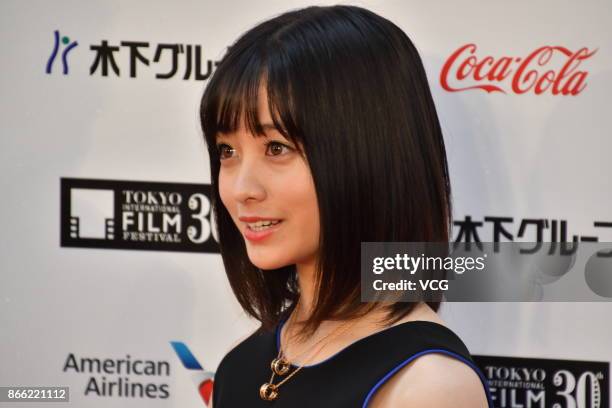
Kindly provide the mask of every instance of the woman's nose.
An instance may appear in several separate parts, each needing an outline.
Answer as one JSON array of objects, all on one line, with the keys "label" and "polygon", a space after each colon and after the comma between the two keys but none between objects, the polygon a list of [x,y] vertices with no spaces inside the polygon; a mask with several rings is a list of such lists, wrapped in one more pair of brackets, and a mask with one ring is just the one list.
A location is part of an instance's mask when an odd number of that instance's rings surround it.
[{"label": "woman's nose", "polygon": [[259,201],[263,200],[266,196],[266,191],[263,183],[261,171],[258,169],[257,164],[252,161],[245,161],[242,162],[234,183],[234,198],[240,202],[245,202],[250,199],[253,199]]}]

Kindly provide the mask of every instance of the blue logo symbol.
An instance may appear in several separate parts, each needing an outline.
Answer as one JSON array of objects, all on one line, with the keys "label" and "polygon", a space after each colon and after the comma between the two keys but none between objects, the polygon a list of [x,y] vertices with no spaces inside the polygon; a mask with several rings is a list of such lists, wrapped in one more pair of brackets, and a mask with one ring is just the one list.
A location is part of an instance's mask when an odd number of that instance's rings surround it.
[{"label": "blue logo symbol", "polygon": [[214,372],[206,371],[200,364],[194,355],[192,354],[187,345],[179,341],[170,341],[172,346],[183,366],[191,372],[193,382],[197,388],[200,395],[206,406],[209,406],[214,386]]},{"label": "blue logo symbol", "polygon": [[[68,67],[67,56],[70,51],[78,45],[78,41],[73,41],[71,44],[69,37],[63,36],[61,39],[61,43],[66,46],[61,54],[63,70],[63,74],[67,75],[69,70]],[[46,73],[51,75],[52,71],[54,62],[57,55],[60,47],[60,37],[59,30],[54,30],[54,47],[52,52],[48,60],[46,67]]]}]

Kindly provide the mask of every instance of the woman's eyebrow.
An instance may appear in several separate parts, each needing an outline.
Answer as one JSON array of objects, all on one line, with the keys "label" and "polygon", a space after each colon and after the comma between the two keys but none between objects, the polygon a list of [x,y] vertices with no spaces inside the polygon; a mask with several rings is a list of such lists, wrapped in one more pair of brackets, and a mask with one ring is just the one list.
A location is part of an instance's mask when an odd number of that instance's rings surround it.
[{"label": "woman's eyebrow", "polygon": [[268,131],[275,133],[277,133],[284,137],[282,133],[278,128],[277,126],[276,126],[272,123],[263,123],[265,124],[261,124],[261,128],[262,128],[266,137]]},{"label": "woman's eyebrow", "polygon": [[261,124],[261,126],[264,131],[264,137],[268,137],[267,131],[271,131],[276,133],[281,136],[284,140],[290,141],[277,126],[272,123],[263,123],[265,124]]},{"label": "woman's eyebrow", "polygon": [[274,124],[270,123],[265,123],[260,126],[265,130],[278,130],[276,126]]},{"label": "woman's eyebrow", "polygon": [[220,139],[224,139],[233,138],[234,133],[231,133],[217,132],[215,139],[216,140]]},{"label": "woman's eyebrow", "polygon": [[[266,133],[269,131],[276,132],[282,137],[286,139],[280,131],[277,126],[272,123],[265,123],[260,125],[264,133],[256,136],[267,138],[270,136]],[[222,132],[218,131],[215,139],[233,139],[235,136],[235,132]]]}]

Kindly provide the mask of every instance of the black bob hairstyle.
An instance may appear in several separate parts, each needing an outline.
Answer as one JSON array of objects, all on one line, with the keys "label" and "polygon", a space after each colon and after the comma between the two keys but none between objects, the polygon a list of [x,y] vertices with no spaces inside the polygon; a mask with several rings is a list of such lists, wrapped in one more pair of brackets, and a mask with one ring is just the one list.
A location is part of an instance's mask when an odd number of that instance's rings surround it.
[{"label": "black bob hairstyle", "polygon": [[[267,88],[269,110],[276,128],[306,156],[314,180],[320,218],[319,260],[315,281],[317,291],[312,314],[302,327],[302,335],[312,334],[322,321],[359,317],[375,308],[376,304],[360,302],[360,241],[448,242],[452,224],[449,175],[442,133],[422,62],[416,49],[405,33],[390,21],[366,9],[354,6],[337,5],[324,7],[316,6],[290,11],[259,24],[242,35],[224,55],[206,88],[201,101],[200,118],[210,157],[213,213],[216,223],[221,253],[231,287],[244,311],[261,322],[260,330],[271,330],[290,313],[300,297],[295,265],[263,271],[250,262],[243,238],[220,199],[218,182],[220,166],[216,137],[219,133],[236,132],[242,122],[254,138],[264,134],[257,109],[258,92],[261,85]],[[412,310],[416,303],[396,302],[385,305],[385,321],[395,323]],[[440,299],[426,303],[437,312]]]}]

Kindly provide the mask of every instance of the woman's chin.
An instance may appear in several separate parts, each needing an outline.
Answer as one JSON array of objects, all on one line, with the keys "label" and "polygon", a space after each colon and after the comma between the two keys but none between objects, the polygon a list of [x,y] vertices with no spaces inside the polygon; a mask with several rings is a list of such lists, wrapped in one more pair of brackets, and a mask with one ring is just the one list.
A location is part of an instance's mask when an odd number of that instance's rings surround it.
[{"label": "woman's chin", "polygon": [[278,269],[288,265],[289,263],[283,261],[274,257],[275,256],[271,254],[265,257],[260,255],[251,257],[249,255],[250,262],[258,268],[264,270],[269,270]]}]

